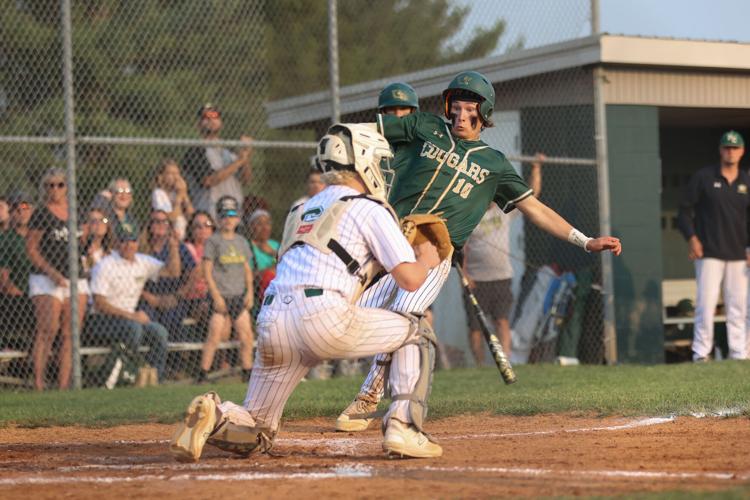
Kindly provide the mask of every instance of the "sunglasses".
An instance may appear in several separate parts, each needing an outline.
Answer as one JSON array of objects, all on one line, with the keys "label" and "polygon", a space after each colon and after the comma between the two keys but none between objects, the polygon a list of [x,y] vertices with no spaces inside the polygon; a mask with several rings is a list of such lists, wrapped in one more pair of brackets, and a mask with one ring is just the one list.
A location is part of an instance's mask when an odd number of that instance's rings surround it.
[{"label": "sunglasses", "polygon": [[29,204],[24,202],[15,206],[15,209],[18,210],[31,210],[32,208],[31,204]]},{"label": "sunglasses", "polygon": [[129,188],[119,188],[112,191],[116,194],[131,194],[132,192],[133,191]]},{"label": "sunglasses", "polygon": [[105,217],[100,217],[102,218],[91,218],[89,219],[89,223],[99,223],[108,224],[109,220]]},{"label": "sunglasses", "polygon": [[65,182],[56,182],[58,183],[53,182],[49,182],[45,185],[50,189],[57,188],[61,189],[65,187],[66,186]]},{"label": "sunglasses", "polygon": [[196,228],[210,228],[214,226],[214,224],[213,223],[209,221],[210,222],[198,223],[194,223],[193,227],[194,226]]},{"label": "sunglasses", "polygon": [[163,225],[169,224],[169,220],[167,219],[152,219],[151,218],[150,223],[154,224]]},{"label": "sunglasses", "polygon": [[202,117],[202,118],[215,119],[220,118],[220,114],[218,111],[212,110],[207,110],[203,112]]}]

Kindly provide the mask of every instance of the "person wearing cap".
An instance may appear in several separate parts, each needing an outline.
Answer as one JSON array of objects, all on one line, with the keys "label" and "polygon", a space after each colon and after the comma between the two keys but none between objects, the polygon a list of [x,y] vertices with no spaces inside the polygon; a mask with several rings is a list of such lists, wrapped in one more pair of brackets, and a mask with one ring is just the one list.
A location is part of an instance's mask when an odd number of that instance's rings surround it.
[{"label": "person wearing cap", "polygon": [[719,165],[703,167],[693,174],[686,188],[678,214],[678,225],[689,246],[688,256],[695,264],[697,287],[694,333],[692,348],[694,361],[700,362],[708,360],[713,349],[714,333],[714,315],[722,285],[725,310],[730,359],[743,359],[747,357],[747,334],[745,326],[748,286],[746,268],[750,261],[746,249],[750,244],[748,240],[748,208],[750,204],[750,176],[740,168],[740,161],[744,153],[744,139],[738,132],[731,130],[722,135],[719,145]]},{"label": "person wearing cap", "polygon": [[[252,175],[250,159],[252,152],[249,136],[242,135],[239,140],[247,142],[247,146],[239,149],[236,154],[223,147],[192,147],[185,153],[182,164],[191,189],[191,197],[196,209],[207,211],[216,219],[215,205],[222,196],[233,196],[242,207],[244,198],[242,187],[250,182]],[[206,140],[220,140],[223,123],[221,113],[217,107],[211,104],[205,104],[198,111],[198,127],[201,137]]]},{"label": "person wearing cap", "polygon": [[244,382],[249,379],[253,363],[253,333],[250,315],[250,310],[254,303],[253,272],[251,266],[253,255],[247,239],[235,232],[240,220],[239,201],[231,196],[224,196],[218,200],[216,210],[219,215],[219,229],[207,241],[204,248],[203,261],[204,276],[208,285],[212,311],[209,323],[208,336],[204,344],[201,360],[201,370],[197,382],[202,383],[208,380],[208,374],[212,366],[216,349],[221,341],[229,338],[233,325],[240,344],[240,359]]},{"label": "person wearing cap", "polygon": [[159,380],[163,380],[167,353],[168,332],[164,326],[154,321],[142,310],[136,310],[145,282],[162,277],[176,277],[180,275],[179,240],[174,235],[169,242],[169,256],[166,263],[158,259],[138,252],[138,230],[135,223],[118,223],[114,229],[115,239],[115,250],[100,260],[92,269],[91,288],[94,299],[95,313],[90,319],[91,323],[90,329],[94,337],[106,342],[124,342],[134,353],[142,345],[150,346],[145,360],[157,369]]},{"label": "person wearing cap", "polygon": [[9,195],[7,199],[9,207],[10,221],[10,229],[0,234],[0,324],[4,325],[2,334],[4,338],[2,345],[25,350],[34,330],[34,308],[28,293],[28,282],[32,267],[26,251],[25,239],[28,232],[28,225],[34,208],[31,198],[24,193],[20,192]]}]

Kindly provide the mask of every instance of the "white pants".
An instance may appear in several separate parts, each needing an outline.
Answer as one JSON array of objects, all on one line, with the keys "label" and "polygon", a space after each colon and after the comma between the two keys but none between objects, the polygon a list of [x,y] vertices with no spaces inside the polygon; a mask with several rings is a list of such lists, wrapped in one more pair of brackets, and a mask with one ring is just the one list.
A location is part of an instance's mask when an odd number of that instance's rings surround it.
[{"label": "white pants", "polygon": [[[302,288],[280,289],[271,285],[265,296],[273,295],[273,302],[263,307],[257,321],[258,352],[244,403],[257,425],[277,430],[284,406],[294,389],[311,368],[323,360],[367,357],[378,353],[395,351],[390,383],[403,387],[404,392],[412,393],[419,375],[419,346],[407,343],[416,341],[416,330],[405,316],[381,309],[372,309],[350,304],[339,294],[327,291],[318,296],[306,297]],[[408,401],[398,401],[390,408],[394,415],[407,422],[411,421],[408,412]]]},{"label": "white pants", "polygon": [[[447,258],[441,262],[439,266],[431,270],[422,286],[414,292],[408,292],[399,288],[390,274],[382,278],[365,292],[360,298],[358,304],[364,307],[379,308],[406,313],[424,313],[435,300],[450,274],[451,259]],[[392,356],[387,353],[381,353],[374,359],[369,372],[359,392],[359,396],[374,402],[380,401],[384,394],[386,368]],[[403,389],[399,384],[395,384],[390,376],[392,394],[404,394]],[[396,371],[396,366],[405,363],[404,359],[393,358],[391,372]],[[419,362],[419,352],[415,351],[417,367]]]},{"label": "white pants", "polygon": [[748,342],[745,323],[748,291],[748,277],[746,271],[746,264],[744,260],[728,261],[711,258],[703,258],[695,261],[697,288],[694,333],[692,348],[694,359],[707,357],[713,349],[714,333],[714,318],[720,290],[723,290],[729,351],[729,359],[745,359]]}]

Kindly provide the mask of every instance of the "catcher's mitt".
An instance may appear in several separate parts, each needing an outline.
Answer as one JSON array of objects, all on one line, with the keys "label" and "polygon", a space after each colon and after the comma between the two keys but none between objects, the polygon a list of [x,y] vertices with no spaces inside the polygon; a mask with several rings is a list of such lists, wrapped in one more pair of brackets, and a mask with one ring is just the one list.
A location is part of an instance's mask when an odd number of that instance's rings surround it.
[{"label": "catcher's mitt", "polygon": [[448,258],[452,255],[453,249],[447,227],[443,219],[438,216],[430,214],[410,214],[401,219],[401,228],[404,235],[411,245],[418,245],[426,241],[430,241],[437,249],[438,254],[441,260]]}]

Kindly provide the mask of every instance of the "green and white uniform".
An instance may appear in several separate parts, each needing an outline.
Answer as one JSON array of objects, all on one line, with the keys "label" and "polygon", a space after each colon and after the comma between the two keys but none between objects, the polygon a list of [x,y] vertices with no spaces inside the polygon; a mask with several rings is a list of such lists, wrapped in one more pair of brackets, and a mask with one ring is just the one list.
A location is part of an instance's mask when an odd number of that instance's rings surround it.
[{"label": "green and white uniform", "polygon": [[[395,150],[391,164],[396,176],[388,199],[399,217],[414,213],[433,213],[445,219],[454,246],[460,249],[481,220],[489,203],[494,200],[505,212],[513,211],[516,203],[534,194],[502,154],[482,141],[461,140],[451,135],[450,126],[442,118],[430,113],[418,112],[400,118],[389,115],[377,115],[378,132],[383,134]],[[451,263],[448,258],[430,272],[424,284],[415,292],[400,290],[389,274],[366,290],[359,300],[360,306],[382,308],[404,313],[423,313],[434,301],[448,277]],[[382,354],[377,356],[360,391],[360,397],[374,401],[380,400],[383,393],[385,368],[389,355]],[[394,387],[394,393],[399,394],[398,387]]]}]

